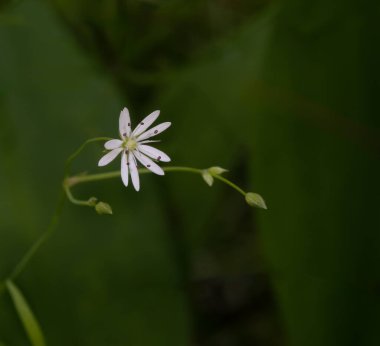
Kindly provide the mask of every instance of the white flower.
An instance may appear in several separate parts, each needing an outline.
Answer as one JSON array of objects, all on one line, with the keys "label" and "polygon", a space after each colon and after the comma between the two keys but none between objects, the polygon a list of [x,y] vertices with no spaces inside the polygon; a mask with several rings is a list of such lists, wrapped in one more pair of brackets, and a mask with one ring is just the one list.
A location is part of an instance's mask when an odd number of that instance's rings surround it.
[{"label": "white flower", "polygon": [[104,146],[109,152],[100,159],[97,166],[104,166],[108,164],[116,158],[121,152],[121,177],[125,186],[128,186],[129,178],[130,174],[132,183],[136,191],[139,191],[140,187],[139,175],[137,167],[137,160],[144,166],[155,174],[164,175],[164,171],[153,160],[158,161],[169,162],[170,158],[164,152],[145,144],[151,142],[156,142],[148,139],[166,130],[171,124],[169,121],[158,125],[148,130],[154,121],[158,118],[160,111],[155,111],[147,116],[143,121],[139,123],[132,133],[131,128],[131,122],[128,109],[124,108],[120,113],[119,124],[119,130],[121,139],[112,139],[106,142]]}]

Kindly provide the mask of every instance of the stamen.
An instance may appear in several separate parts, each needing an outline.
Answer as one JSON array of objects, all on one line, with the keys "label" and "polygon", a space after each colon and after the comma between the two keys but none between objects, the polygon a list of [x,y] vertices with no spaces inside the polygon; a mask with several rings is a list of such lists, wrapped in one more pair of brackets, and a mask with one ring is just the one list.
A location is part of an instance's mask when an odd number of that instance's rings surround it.
[{"label": "stamen", "polygon": [[129,128],[131,125],[131,123],[128,123]]},{"label": "stamen", "polygon": [[161,158],[161,156],[158,156],[157,160],[159,161]]},{"label": "stamen", "polygon": [[158,132],[158,130],[155,130],[154,133],[157,134]]},{"label": "stamen", "polygon": [[142,123],[141,121],[141,125],[144,125],[143,121]]},{"label": "stamen", "polygon": [[148,169],[151,165],[149,164],[147,165]]}]

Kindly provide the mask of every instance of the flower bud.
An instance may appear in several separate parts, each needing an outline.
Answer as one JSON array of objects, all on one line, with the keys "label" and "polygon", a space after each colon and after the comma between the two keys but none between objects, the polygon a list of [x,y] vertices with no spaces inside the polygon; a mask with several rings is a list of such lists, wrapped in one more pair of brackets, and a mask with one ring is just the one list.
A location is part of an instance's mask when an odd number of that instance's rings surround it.
[{"label": "flower bud", "polygon": [[219,175],[223,173],[229,171],[225,169],[217,166],[213,166],[215,167],[209,167],[207,171],[212,175]]},{"label": "flower bud", "polygon": [[205,182],[210,186],[212,186],[214,181],[214,179],[210,173],[209,174],[208,170],[205,170],[202,172],[202,176]]},{"label": "flower bud", "polygon": [[264,209],[268,209],[264,200],[260,195],[256,193],[248,192],[245,196],[246,201],[250,206],[255,207],[261,208]]},{"label": "flower bud", "polygon": [[100,215],[107,214],[113,214],[113,213],[112,209],[110,205],[104,202],[99,201],[95,206],[95,208],[96,212]]}]

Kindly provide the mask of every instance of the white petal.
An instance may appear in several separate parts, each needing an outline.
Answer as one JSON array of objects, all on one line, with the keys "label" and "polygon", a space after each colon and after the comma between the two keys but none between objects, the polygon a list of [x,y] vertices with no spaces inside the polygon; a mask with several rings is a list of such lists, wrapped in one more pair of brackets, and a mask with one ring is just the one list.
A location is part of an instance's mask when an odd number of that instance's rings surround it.
[{"label": "white petal", "polygon": [[148,169],[154,173],[158,175],[163,175],[165,174],[161,167],[160,167],[150,159],[144,155],[136,151],[135,150],[134,154],[137,159]]},{"label": "white petal", "polygon": [[109,152],[100,159],[98,163],[98,166],[104,166],[108,164],[115,159],[118,155],[123,149],[122,148],[118,148]]},{"label": "white petal", "polygon": [[145,141],[140,141],[142,142],[138,141],[139,144],[154,143],[152,142],[158,143],[156,142],[161,142],[161,140],[143,140]]},{"label": "white petal", "polygon": [[128,170],[129,172],[128,164],[127,155],[124,151],[122,154],[121,165],[121,177],[124,185],[127,186],[128,186],[129,175]]},{"label": "white petal", "polygon": [[120,134],[123,138],[125,137],[129,137],[131,132],[131,124],[129,112],[127,108],[126,107],[121,111],[119,119],[119,130]]},{"label": "white petal", "polygon": [[157,119],[160,113],[160,111],[158,110],[156,110],[143,119],[138,125],[133,132],[133,136],[137,136],[144,132],[146,129],[150,127],[153,122]]},{"label": "white petal", "polygon": [[133,185],[136,191],[139,191],[140,187],[139,174],[137,168],[137,164],[134,156],[131,152],[128,154],[128,158],[130,173]]},{"label": "white petal", "polygon": [[138,148],[138,150],[149,157],[159,161],[165,162],[169,162],[171,161],[170,157],[163,152],[153,147],[146,145],[139,145]]},{"label": "white petal", "polygon": [[112,140],[107,141],[104,146],[106,149],[110,150],[118,148],[122,145],[123,142],[120,140],[116,139],[112,139]]},{"label": "white petal", "polygon": [[156,126],[142,134],[138,138],[139,143],[141,141],[149,138],[155,136],[164,131],[169,127],[171,126],[171,124],[170,122],[166,122]]}]

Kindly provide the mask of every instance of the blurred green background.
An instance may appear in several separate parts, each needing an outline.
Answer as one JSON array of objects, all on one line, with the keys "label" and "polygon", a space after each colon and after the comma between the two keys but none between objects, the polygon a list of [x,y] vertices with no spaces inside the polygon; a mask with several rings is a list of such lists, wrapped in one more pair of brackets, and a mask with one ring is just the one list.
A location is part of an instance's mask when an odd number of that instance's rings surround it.
[{"label": "blurred green background", "polygon": [[[209,346],[301,346],[380,345],[380,233],[379,186],[380,4],[370,0],[286,0],[139,0],[17,0],[0,2],[0,279],[5,279],[19,259],[48,224],[61,184],[64,161],[86,138],[117,135],[118,114],[124,106],[129,107],[134,124],[156,108],[161,110],[160,121],[172,121],[172,128],[160,136],[159,148],[171,155],[173,164],[200,167],[219,165],[229,169],[228,177],[247,190],[262,194],[270,210],[251,209],[240,195],[217,181],[211,189],[197,176],[173,173],[162,178],[151,175],[142,176],[142,190],[125,189],[118,179],[80,186],[74,191],[85,198],[94,195],[110,203],[115,211],[112,217],[97,216],[91,208],[80,208],[67,203],[57,232],[39,252],[17,280],[42,326],[48,345]],[[28,345],[28,340],[8,295],[0,296],[0,342],[8,346]],[[97,168],[102,146],[96,144],[84,152],[75,165],[75,171],[105,172]]]}]

